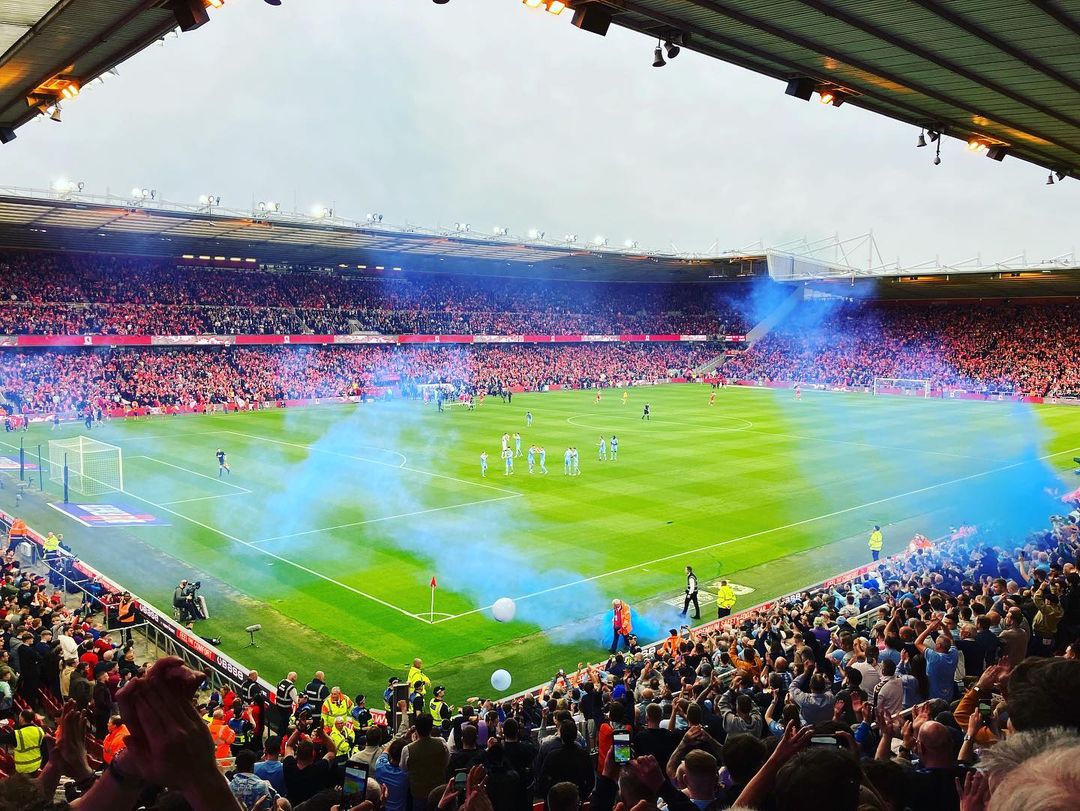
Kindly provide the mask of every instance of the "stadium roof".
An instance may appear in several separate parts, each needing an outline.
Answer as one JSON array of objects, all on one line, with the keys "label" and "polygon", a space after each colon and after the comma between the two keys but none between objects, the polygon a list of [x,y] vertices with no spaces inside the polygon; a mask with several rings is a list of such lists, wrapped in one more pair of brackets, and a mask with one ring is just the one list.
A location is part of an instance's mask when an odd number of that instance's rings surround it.
[{"label": "stadium roof", "polygon": [[161,257],[254,260],[260,264],[464,273],[529,277],[631,281],[697,281],[744,278],[765,273],[764,251],[738,251],[707,257],[691,254],[645,252],[636,246],[605,247],[551,241],[542,233],[524,237],[507,234],[488,237],[472,231],[385,225],[380,222],[353,222],[326,211],[319,217],[281,211],[244,212],[214,205],[186,206],[149,198],[151,190],[139,190],[141,199],[88,195],[69,188],[53,192],[0,188],[0,247],[61,250]]},{"label": "stadium roof", "polygon": [[594,31],[609,15],[614,24],[663,40],[682,37],[684,47],[786,82],[802,78],[801,97],[809,99],[812,91],[830,91],[845,102],[924,128],[968,141],[974,139],[1008,148],[1006,153],[1051,170],[1080,177],[1080,4],[1055,0],[779,0],[567,0],[575,12],[575,23]]},{"label": "stadium roof", "polygon": [[0,131],[5,141],[14,136],[14,130],[66,98],[65,88],[73,88],[75,93],[92,81],[176,28],[179,19],[165,0],[0,0]]}]

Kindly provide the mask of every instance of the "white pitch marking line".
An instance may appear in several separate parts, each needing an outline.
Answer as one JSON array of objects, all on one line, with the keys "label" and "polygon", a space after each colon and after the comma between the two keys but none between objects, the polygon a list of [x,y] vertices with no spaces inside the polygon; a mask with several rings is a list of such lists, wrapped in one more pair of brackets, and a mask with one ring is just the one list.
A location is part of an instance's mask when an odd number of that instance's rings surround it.
[{"label": "white pitch marking line", "polygon": [[329,527],[325,527],[251,541],[252,544],[259,544],[277,540],[299,537],[342,529],[432,513],[484,504],[522,497],[522,493],[511,495],[491,498],[398,514],[353,522]]},{"label": "white pitch marking line", "polygon": [[120,492],[215,533],[258,552],[360,596],[394,610],[404,615],[425,623],[429,622],[419,615],[408,611],[379,598],[336,580],[289,559],[254,545],[211,525],[199,521],[151,500],[125,490]]},{"label": "white pitch marking line", "polygon": [[[674,559],[781,531],[867,508],[899,499],[1001,472],[1028,464],[1032,460],[1025,460],[997,468],[931,485],[818,516],[759,531],[731,539],[661,557],[650,561],[640,562],[621,568],[521,596],[513,598],[515,601],[528,599],[602,579],[616,574],[620,574]],[[434,621],[437,623],[489,610],[490,605],[461,613],[449,618]],[[1036,462],[1076,452],[1080,447],[1037,457]]]},{"label": "white pitch marking line", "polygon": [[[393,468],[460,483],[493,490],[512,495],[521,495],[520,492],[479,482],[467,480],[406,466],[405,464],[395,465],[369,458],[341,453],[303,444],[295,443],[240,432],[230,431],[228,433],[260,441],[269,442],[308,450]],[[385,451],[399,455],[396,451]]]},{"label": "white pitch marking line", "polygon": [[178,500],[161,502],[162,505],[172,505],[197,502],[240,496],[249,494],[253,491],[246,490],[242,492],[237,492]]},{"label": "white pitch marking line", "polygon": [[[146,459],[155,463],[171,467],[178,470],[216,482],[234,489],[238,491],[235,495],[252,493],[249,489],[233,484],[221,477],[213,477],[176,464],[145,455],[135,455],[127,457],[130,459]],[[190,501],[198,499],[186,499],[183,501]],[[179,502],[165,502],[168,503],[181,503]],[[212,496],[215,498],[221,496]]]},{"label": "white pitch marking line", "polygon": [[[726,427],[667,420],[657,420],[662,425],[679,425],[710,432],[740,432],[763,436],[795,439],[808,441],[848,445],[873,449],[936,455],[976,461],[996,461],[990,459],[925,449],[899,447],[849,441],[821,437],[771,432],[754,429],[754,423],[744,418],[721,416],[722,419],[735,420],[746,423],[745,427]],[[579,418],[590,414],[577,414],[566,418],[566,422],[577,427],[594,428],[573,421]],[[614,416],[613,419],[635,419],[627,416]]]}]

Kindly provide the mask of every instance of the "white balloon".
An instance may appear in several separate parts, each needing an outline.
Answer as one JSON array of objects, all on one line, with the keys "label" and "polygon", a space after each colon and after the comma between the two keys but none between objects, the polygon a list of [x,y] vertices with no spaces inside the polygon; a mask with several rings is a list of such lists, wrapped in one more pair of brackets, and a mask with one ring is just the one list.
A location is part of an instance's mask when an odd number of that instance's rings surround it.
[{"label": "white balloon", "polygon": [[509,689],[512,679],[510,673],[504,669],[499,669],[494,672],[491,677],[491,684],[494,689],[500,692],[503,692]]},{"label": "white balloon", "polygon": [[492,613],[495,619],[500,622],[508,622],[512,621],[516,613],[516,604],[511,598],[503,597],[496,600],[492,606]]}]

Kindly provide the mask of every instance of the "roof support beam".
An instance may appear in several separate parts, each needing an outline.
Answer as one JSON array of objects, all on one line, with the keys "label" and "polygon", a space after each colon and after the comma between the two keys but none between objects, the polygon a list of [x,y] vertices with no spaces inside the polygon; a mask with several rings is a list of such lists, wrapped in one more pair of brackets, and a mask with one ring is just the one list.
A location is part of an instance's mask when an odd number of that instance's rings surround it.
[{"label": "roof support beam", "polygon": [[[715,0],[686,0],[689,4],[735,21],[822,56],[829,56],[833,53],[831,49],[813,40],[785,29],[756,17],[731,8]],[[968,106],[949,95],[883,70],[872,64],[862,60],[845,57],[841,61],[869,74],[896,85],[907,87],[920,94],[953,108],[963,110]],[[1030,134],[1048,143],[1057,144],[1074,152],[1080,161],[1080,143],[1064,142],[1016,122],[997,116],[993,120],[986,116],[990,124],[997,123],[999,129],[1007,129]],[[1013,140],[1005,133],[1001,133],[1002,139],[1013,145]]]},{"label": "roof support beam", "polygon": [[[936,54],[909,40],[888,33],[857,16],[833,7],[819,0],[799,0],[802,4],[810,7],[825,15],[915,55],[928,62],[962,77],[967,80],[1075,128],[1080,128],[1080,119],[1059,112],[1010,89],[991,79],[986,78]],[[1039,70],[1038,60],[1027,58],[1023,53],[1000,41],[990,42],[985,32],[935,3],[924,0],[912,0],[917,4],[938,14],[941,18],[1013,56],[1033,70]],[[1075,83],[1063,76],[1058,80],[1058,75],[1051,77],[1080,91],[1080,83]]]},{"label": "roof support beam", "polygon": [[[765,51],[679,19],[652,10],[633,0],[607,0],[609,4],[621,10],[691,34],[691,41],[684,47],[778,79],[783,79],[793,74],[807,73],[806,65],[790,61],[771,52]],[[933,113],[879,93],[872,87],[860,87],[860,95],[847,102],[915,126],[941,125],[948,134],[971,133],[973,129],[967,120]],[[1057,166],[1061,159],[1023,143],[1014,147],[1011,154],[1020,159],[1026,160],[1042,167]],[[616,24],[650,35],[648,31],[631,24],[626,16],[615,18]],[[705,47],[705,42],[715,42],[720,48]],[[731,49],[747,56],[732,55]],[[832,78],[816,77],[825,82]],[[784,70],[776,70],[778,64]]]}]

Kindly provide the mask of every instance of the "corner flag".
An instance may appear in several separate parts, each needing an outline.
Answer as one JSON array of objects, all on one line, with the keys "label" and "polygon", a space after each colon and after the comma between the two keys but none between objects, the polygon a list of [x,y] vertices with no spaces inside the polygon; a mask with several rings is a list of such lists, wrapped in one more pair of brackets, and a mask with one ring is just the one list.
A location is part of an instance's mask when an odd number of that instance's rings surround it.
[{"label": "corner flag", "polygon": [[436,577],[433,575],[430,582],[431,594],[431,605],[429,619],[429,624],[433,624],[434,616],[435,592],[437,586]]}]

